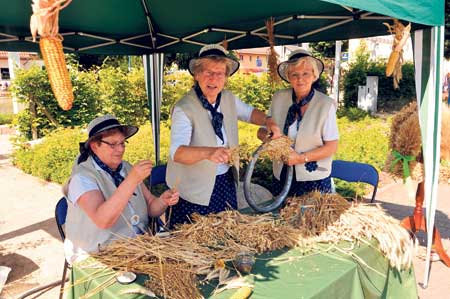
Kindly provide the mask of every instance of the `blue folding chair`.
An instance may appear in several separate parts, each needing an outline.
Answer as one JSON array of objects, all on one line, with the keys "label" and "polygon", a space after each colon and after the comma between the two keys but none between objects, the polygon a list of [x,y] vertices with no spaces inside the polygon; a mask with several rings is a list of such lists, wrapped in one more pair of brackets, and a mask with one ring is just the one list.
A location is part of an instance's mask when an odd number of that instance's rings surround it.
[{"label": "blue folding chair", "polygon": [[371,199],[371,202],[373,202],[375,198],[377,190],[379,179],[379,175],[377,170],[372,165],[364,163],[346,161],[342,160],[333,160],[332,165],[331,177],[336,178],[350,182],[362,182],[367,183],[373,186],[373,191]]},{"label": "blue folding chair", "polygon": [[151,187],[154,186],[161,184],[166,184],[166,165],[160,165],[152,168],[152,170],[150,178],[150,185]]},{"label": "blue folding chair", "polygon": [[[64,261],[64,266],[63,270],[62,279],[50,283],[45,285],[39,286],[23,293],[16,299],[23,299],[31,295],[41,291],[47,290],[56,286],[60,284],[60,292],[59,299],[63,299],[63,293],[64,285],[67,280],[66,276],[67,270],[69,266],[65,258]],[[55,218],[59,233],[63,243],[65,239],[65,234],[63,226],[65,224],[67,213],[67,202],[65,197],[62,197],[57,203],[55,209]]]},{"label": "blue folding chair", "polygon": [[[166,185],[166,165],[159,165],[154,167],[153,166],[150,178],[150,187],[156,186],[162,184]],[[165,231],[167,228],[165,224],[161,219],[160,217],[155,217],[153,223],[155,224],[151,226],[152,230],[154,233],[158,232]]]}]

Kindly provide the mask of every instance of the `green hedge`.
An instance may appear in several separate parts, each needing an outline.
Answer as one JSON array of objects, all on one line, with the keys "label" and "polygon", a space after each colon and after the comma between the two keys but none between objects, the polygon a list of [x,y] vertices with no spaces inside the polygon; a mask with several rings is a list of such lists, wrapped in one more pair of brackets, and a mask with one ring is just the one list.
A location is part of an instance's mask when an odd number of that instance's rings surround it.
[{"label": "green hedge", "polygon": [[11,124],[14,118],[14,116],[15,115],[11,114],[0,113],[0,125],[9,124]]}]

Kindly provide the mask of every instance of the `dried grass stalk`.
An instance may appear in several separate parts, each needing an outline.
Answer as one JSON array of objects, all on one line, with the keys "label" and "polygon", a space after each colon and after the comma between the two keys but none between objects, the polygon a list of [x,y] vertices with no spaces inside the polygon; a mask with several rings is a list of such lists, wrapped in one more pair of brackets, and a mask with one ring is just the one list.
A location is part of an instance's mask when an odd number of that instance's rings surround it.
[{"label": "dried grass stalk", "polygon": [[319,242],[332,242],[336,243],[341,240],[358,241],[370,240],[374,238],[378,240],[380,251],[386,256],[389,261],[391,266],[397,268],[398,270],[407,269],[411,267],[415,253],[417,249],[417,243],[410,235],[406,229],[401,226],[399,221],[389,216],[383,211],[379,205],[374,206],[363,204],[354,205],[346,212],[342,214],[338,220],[319,236],[315,240]]},{"label": "dried grass stalk", "polygon": [[270,160],[274,160],[286,162],[289,157],[290,153],[292,150],[292,146],[294,141],[288,137],[283,135],[279,138],[270,140],[270,141],[265,143],[259,153],[259,157],[264,159],[265,158],[269,158]]},{"label": "dried grass stalk", "polygon": [[235,146],[230,148],[231,152],[229,159],[229,163],[227,163],[231,166],[238,164],[239,166],[240,158],[240,150],[239,146]]}]

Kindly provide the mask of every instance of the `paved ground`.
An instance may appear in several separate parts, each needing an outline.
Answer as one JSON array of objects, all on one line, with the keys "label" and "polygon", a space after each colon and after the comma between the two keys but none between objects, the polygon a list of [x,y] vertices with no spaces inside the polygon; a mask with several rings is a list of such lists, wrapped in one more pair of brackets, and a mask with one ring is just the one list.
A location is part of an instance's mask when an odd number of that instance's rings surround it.
[{"label": "paved ground", "polygon": [[[19,294],[33,287],[59,279],[61,275],[63,266],[63,255],[62,244],[54,220],[54,207],[61,194],[59,185],[45,182],[28,175],[11,166],[7,159],[11,149],[6,135],[0,135],[0,185],[2,205],[0,205],[0,265],[12,267],[6,286],[0,295],[0,299],[13,299]],[[441,262],[433,262],[431,270],[429,285],[426,290],[421,287],[424,277],[425,262],[419,258],[415,258],[414,265],[420,298],[450,298],[450,270]],[[404,187],[400,182],[386,184],[379,189],[377,199],[390,214],[399,219],[411,215],[414,203],[408,201]],[[450,185],[440,185],[439,190],[439,199],[436,223],[441,233],[446,248],[450,248]],[[44,294],[39,298],[58,298],[58,287]]]}]

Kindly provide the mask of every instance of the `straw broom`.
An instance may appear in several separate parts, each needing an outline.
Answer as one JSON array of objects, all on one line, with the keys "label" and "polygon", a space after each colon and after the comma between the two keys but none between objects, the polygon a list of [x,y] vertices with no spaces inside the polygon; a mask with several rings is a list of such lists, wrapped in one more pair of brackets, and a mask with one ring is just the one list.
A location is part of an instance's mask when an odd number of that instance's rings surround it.
[{"label": "straw broom", "polygon": [[51,87],[60,107],[64,110],[71,109],[74,98],[71,83],[64,56],[62,44],[62,37],[58,34],[59,28],[58,24],[59,16],[59,11],[69,5],[72,0],[33,0],[32,8],[33,12],[30,22],[30,27],[34,42],[38,33],[40,36],[40,49],[46,66]]}]

